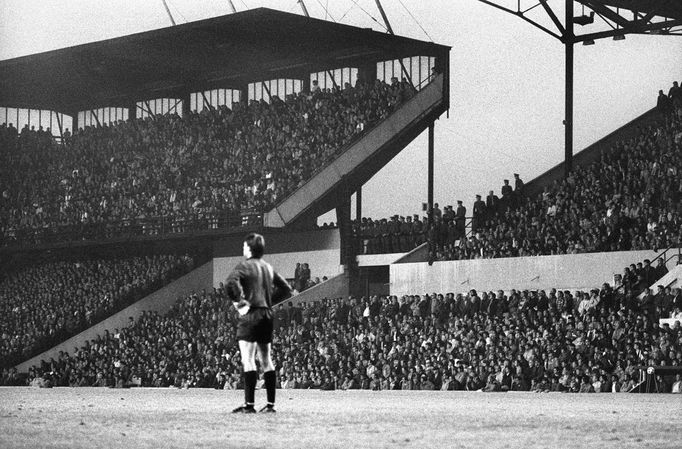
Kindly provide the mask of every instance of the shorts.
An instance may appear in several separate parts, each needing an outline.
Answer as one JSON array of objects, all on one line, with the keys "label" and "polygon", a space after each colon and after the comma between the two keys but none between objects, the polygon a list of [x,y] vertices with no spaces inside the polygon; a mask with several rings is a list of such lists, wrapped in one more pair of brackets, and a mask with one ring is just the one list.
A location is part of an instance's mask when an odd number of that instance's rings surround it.
[{"label": "shorts", "polygon": [[244,315],[239,317],[236,339],[264,344],[272,342],[273,332],[273,314],[271,309],[267,308],[252,308]]}]

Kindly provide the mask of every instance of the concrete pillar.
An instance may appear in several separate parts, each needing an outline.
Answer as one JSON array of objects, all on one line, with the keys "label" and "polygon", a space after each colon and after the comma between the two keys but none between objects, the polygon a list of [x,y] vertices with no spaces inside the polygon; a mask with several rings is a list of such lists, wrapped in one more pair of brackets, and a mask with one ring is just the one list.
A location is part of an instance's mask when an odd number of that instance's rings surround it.
[{"label": "concrete pillar", "polygon": [[355,82],[359,81],[362,83],[373,83],[377,78],[377,67],[376,62],[370,62],[358,67],[358,80],[353,80],[355,84]]},{"label": "concrete pillar", "polygon": [[182,115],[183,117],[189,115],[191,111],[191,97],[189,92],[183,94],[180,99],[182,100]]}]

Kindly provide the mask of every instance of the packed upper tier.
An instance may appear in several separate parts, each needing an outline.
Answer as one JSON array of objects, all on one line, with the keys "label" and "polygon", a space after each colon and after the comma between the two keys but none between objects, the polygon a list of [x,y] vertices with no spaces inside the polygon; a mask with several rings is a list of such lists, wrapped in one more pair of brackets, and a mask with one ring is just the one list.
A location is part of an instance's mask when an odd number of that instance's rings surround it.
[{"label": "packed upper tier", "polygon": [[428,240],[431,260],[452,260],[628,250],[661,249],[680,243],[682,230],[682,179],[679,171],[682,166],[682,104],[670,107],[661,108],[655,125],[640,129],[637,136],[602,152],[598,161],[586,166],[577,166],[569,177],[552,183],[536,196],[523,195],[523,182],[503,186],[500,198],[491,190],[485,199],[480,198],[467,213],[465,207],[435,208],[431,224],[428,219],[396,217],[374,220],[365,218],[355,224],[358,253],[406,252]]},{"label": "packed upper tier", "polygon": [[302,184],[327,163],[347,144],[387,116],[414,91],[395,79],[391,85],[379,81],[331,90],[317,90],[266,102],[235,103],[232,110],[224,106],[184,116],[168,115],[82,129],[58,145],[47,132],[25,128],[20,132],[9,126],[0,126],[0,231],[5,242],[20,241],[42,242],[64,238],[105,238],[124,233],[153,234],[235,226],[241,223],[242,215],[263,213]]}]

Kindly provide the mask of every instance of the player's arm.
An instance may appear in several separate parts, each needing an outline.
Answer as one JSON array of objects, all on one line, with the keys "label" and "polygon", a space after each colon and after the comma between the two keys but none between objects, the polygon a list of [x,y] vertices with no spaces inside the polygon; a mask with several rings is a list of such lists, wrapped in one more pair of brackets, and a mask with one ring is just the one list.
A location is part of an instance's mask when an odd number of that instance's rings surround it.
[{"label": "player's arm", "polygon": [[233,304],[238,311],[249,304],[244,297],[242,285],[241,281],[246,274],[245,268],[240,262],[228,276],[225,282],[227,296],[233,303]]},{"label": "player's arm", "polygon": [[289,284],[279,273],[273,272],[273,283],[274,287],[272,297],[272,305],[274,306],[291,297],[292,292]]}]

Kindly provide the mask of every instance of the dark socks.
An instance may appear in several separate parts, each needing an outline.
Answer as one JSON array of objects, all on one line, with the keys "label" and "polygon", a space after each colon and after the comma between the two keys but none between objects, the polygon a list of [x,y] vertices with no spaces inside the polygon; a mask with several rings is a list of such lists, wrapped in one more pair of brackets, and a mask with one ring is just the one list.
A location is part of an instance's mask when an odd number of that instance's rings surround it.
[{"label": "dark socks", "polygon": [[265,372],[263,376],[266,390],[267,392],[267,400],[268,404],[273,405],[275,404],[276,390],[276,371],[269,371]]},{"label": "dark socks", "polygon": [[246,371],[243,373],[244,377],[245,404],[253,406],[255,399],[255,389],[258,377],[257,371]]}]

